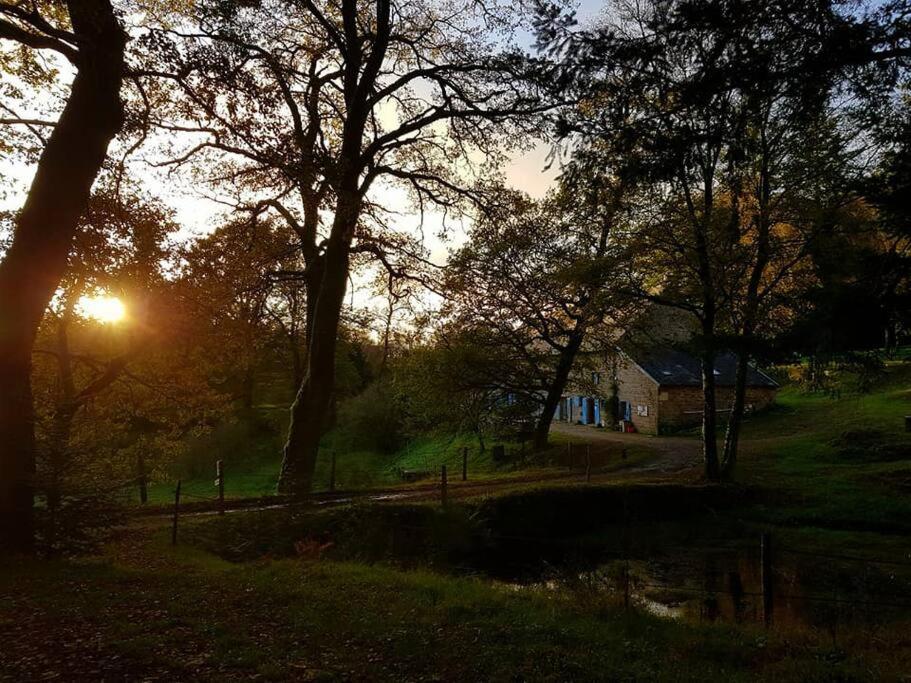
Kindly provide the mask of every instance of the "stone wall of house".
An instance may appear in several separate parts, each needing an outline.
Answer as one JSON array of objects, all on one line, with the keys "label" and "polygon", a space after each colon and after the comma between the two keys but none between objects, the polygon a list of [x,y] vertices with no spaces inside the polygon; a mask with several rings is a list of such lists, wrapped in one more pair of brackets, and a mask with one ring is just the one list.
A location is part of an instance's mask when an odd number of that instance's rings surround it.
[{"label": "stone wall of house", "polygon": [[618,400],[629,403],[631,420],[637,431],[646,434],[657,434],[659,421],[658,386],[649,376],[623,355],[619,360],[617,366]]},{"label": "stone wall of house", "polygon": [[[661,387],[658,397],[661,431],[700,424],[702,417],[702,387]],[[747,410],[761,410],[772,403],[776,395],[776,389],[768,387],[751,387],[747,389],[746,400]],[[733,399],[733,389],[729,387],[718,387],[716,397],[719,417],[724,419]]]}]

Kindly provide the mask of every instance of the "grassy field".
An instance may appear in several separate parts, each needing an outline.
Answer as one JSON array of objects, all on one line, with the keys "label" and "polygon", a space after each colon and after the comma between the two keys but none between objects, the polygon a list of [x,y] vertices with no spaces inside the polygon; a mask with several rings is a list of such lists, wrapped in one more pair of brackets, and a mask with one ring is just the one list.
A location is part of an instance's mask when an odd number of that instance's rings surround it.
[{"label": "grassy field", "polygon": [[904,416],[911,413],[911,363],[893,363],[887,367],[888,373],[871,393],[846,395],[837,400],[823,395],[804,393],[789,385],[780,392],[776,408],[746,423],[743,445],[737,476],[740,481],[761,487],[768,495],[767,504],[758,512],[769,521],[790,525],[824,525],[830,528],[911,531],[911,434],[905,432]]},{"label": "grassy field", "polygon": [[[793,386],[784,386],[773,409],[746,422],[737,480],[760,487],[767,493],[767,504],[754,507],[750,513],[765,521],[792,525],[826,523],[837,528],[900,530],[911,523],[911,435],[904,433],[904,415],[911,413],[911,363],[890,363],[886,378],[868,394],[847,394],[837,400],[821,394],[807,394]],[[160,474],[150,493],[153,503],[172,500],[175,480],[180,476],[186,501],[214,497],[214,462],[219,456],[226,460],[226,495],[233,498],[274,494],[278,475],[284,410],[277,403],[261,405],[264,421],[272,426],[258,431],[235,425],[199,444],[191,464]],[[436,478],[443,463],[452,471],[460,471],[462,447],[469,448],[469,471],[472,479],[508,476],[520,469],[525,472],[541,470],[543,462],[516,457],[520,446],[507,443],[514,465],[496,465],[491,458],[490,444],[483,454],[473,436],[436,435],[417,439],[395,453],[345,449],[335,449],[337,489],[359,489],[400,484],[402,470],[427,473]],[[332,449],[322,449],[316,471],[317,490],[329,487]],[[649,440],[644,438],[642,448],[630,450],[643,458],[650,453]],[[552,439],[560,448],[565,437],[556,434]]]},{"label": "grassy field", "polygon": [[345,562],[300,558],[231,564],[194,548],[166,546],[160,534],[148,537],[137,532],[120,538],[103,557],[84,561],[0,562],[0,677],[18,680],[57,677],[66,680],[87,678],[161,680],[485,680],[763,680],[798,681],[898,679],[911,668],[907,631],[881,632],[876,649],[863,646],[846,630],[835,643],[825,634],[678,622],[626,610],[613,599],[569,592],[518,591],[481,580]]},{"label": "grassy field", "polygon": [[[368,450],[322,449],[316,467],[316,490],[328,490],[333,454],[336,461],[336,490],[354,490],[403,484],[402,471],[413,473],[419,481],[433,481],[439,477],[441,465],[447,465],[451,477],[460,477],[463,447],[468,449],[468,472],[471,479],[495,480],[518,474],[546,473],[553,469],[549,463],[552,453],[534,454],[517,443],[494,441],[503,444],[506,451],[506,462],[497,464],[493,461],[491,444],[482,452],[474,435],[436,435],[417,439],[392,454]],[[243,452],[238,455],[235,445],[234,456],[226,460],[226,497],[235,498],[267,496],[275,494],[280,466],[280,443],[272,436],[266,438],[268,448],[260,444],[249,445],[242,439]],[[176,478],[182,478],[182,492],[188,501],[210,498],[216,494],[214,464],[216,453],[232,453],[232,448],[215,446],[208,450],[202,465],[191,469],[176,467],[174,472],[152,484],[149,489],[150,503],[165,503],[173,500]],[[555,434],[552,438],[555,453],[560,456],[569,438]],[[630,463],[649,456],[649,448],[630,449]],[[128,500],[138,504],[138,493],[131,489]]]},{"label": "grassy field", "polygon": [[[849,556],[848,561],[815,558],[813,565],[781,565],[778,577],[801,590],[822,590],[818,572],[873,599],[887,581],[906,581],[905,569],[857,564],[850,556],[911,562],[910,438],[904,431],[904,415],[911,412],[911,364],[894,364],[874,392],[835,399],[784,387],[776,408],[747,421],[737,487],[684,487],[698,479],[698,471],[638,473],[623,485],[536,484],[442,509],[438,503],[342,507],[299,515],[281,511],[233,514],[221,519],[186,520],[176,549],[153,519],[123,531],[98,556],[64,561],[0,559],[0,679],[29,680],[41,677],[164,680],[368,680],[739,680],[822,681],[902,680],[911,669],[911,629],[902,616],[865,625],[843,623],[830,628],[782,620],[769,632],[755,623],[718,623],[656,617],[580,580],[520,587],[497,572],[519,561],[554,568],[565,562],[574,578],[586,552],[596,566],[606,548],[669,562],[668,548],[697,549],[724,540],[750,547],[764,530],[773,529],[776,548]],[[337,454],[337,485],[357,487],[399,482],[398,468],[434,471],[442,462],[455,466],[468,439],[429,438],[393,454],[347,452]],[[274,445],[264,440],[258,451],[230,460],[228,495],[271,493],[277,468]],[[515,473],[472,450],[471,473],[494,478]],[[212,495],[211,477],[203,473],[188,478],[190,494]],[[225,448],[250,436],[230,433],[205,448]],[[751,578],[756,559],[748,551],[741,560],[744,579]],[[321,456],[318,475],[328,481],[328,451]],[[171,496],[166,482],[154,490],[160,501]],[[572,551],[560,551],[570,537],[579,541]]]}]

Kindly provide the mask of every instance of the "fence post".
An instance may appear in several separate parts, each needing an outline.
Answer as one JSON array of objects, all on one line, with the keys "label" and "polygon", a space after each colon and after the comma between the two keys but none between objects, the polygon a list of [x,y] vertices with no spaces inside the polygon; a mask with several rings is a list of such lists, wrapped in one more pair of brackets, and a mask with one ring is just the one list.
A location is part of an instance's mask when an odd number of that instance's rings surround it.
[{"label": "fence post", "polygon": [[586,482],[590,482],[591,478],[591,472],[592,466],[591,459],[590,444],[586,444],[586,470],[585,472]]},{"label": "fence post", "polygon": [[218,460],[216,463],[216,481],[218,500],[218,515],[225,515],[224,479],[224,465],[222,460]]},{"label": "fence post", "polygon": [[622,578],[623,576],[623,594],[624,610],[628,612],[630,608],[631,599],[630,590],[630,573],[629,560],[628,557],[624,561]]},{"label": "fence post", "polygon": [[141,453],[138,456],[137,468],[138,470],[138,478],[140,503],[145,505],[148,501],[147,480],[144,457]]},{"label": "fence post", "polygon": [[624,460],[624,462],[627,458],[627,450],[628,449],[624,448],[622,450],[622,460]]},{"label": "fence post", "polygon": [[444,463],[441,467],[441,502],[443,506],[446,506],[448,501],[447,482],[447,467]]},{"label": "fence post", "polygon": [[331,453],[330,478],[329,484],[329,488],[330,492],[335,491],[336,485],[336,452],[333,448],[330,453]]},{"label": "fence post", "polygon": [[761,536],[761,575],[764,625],[767,627],[771,626],[773,618],[773,578],[772,547],[771,534],[765,531]]},{"label": "fence post", "polygon": [[630,606],[630,566],[629,562],[630,548],[630,518],[628,502],[628,492],[624,490],[622,496],[622,508],[623,530],[621,538],[624,563],[622,571],[624,608],[628,613]]},{"label": "fence post", "polygon": [[468,447],[463,447],[462,452],[462,482],[467,481],[468,454]]},{"label": "fence post", "polygon": [[834,616],[832,630],[833,648],[838,648],[838,633],[840,613],[840,604],[841,604],[839,591],[837,585],[834,588],[833,604],[835,613]]},{"label": "fence post", "polygon": [[175,490],[175,494],[172,524],[172,545],[177,545],[178,528],[179,508],[181,492],[181,480],[178,480]]}]

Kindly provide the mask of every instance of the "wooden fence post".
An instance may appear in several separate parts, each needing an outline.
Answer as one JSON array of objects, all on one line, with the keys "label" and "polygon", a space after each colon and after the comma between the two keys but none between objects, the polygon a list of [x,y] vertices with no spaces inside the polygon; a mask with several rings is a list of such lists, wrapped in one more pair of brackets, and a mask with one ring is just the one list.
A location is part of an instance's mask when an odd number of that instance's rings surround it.
[{"label": "wooden fence post", "polygon": [[586,444],[586,469],[585,474],[586,478],[586,482],[591,482],[591,474],[592,464],[591,459],[590,444]]},{"label": "wooden fence post", "polygon": [[622,576],[624,596],[624,610],[629,611],[631,601],[630,590],[630,566],[629,562],[630,550],[630,516],[628,502],[628,493],[625,489],[622,495],[622,511],[623,527],[621,540],[624,563],[622,572]]},{"label": "wooden fence post", "polygon": [[216,463],[216,481],[218,501],[218,515],[225,515],[224,479],[224,465],[222,460],[218,460]]},{"label": "wooden fence post", "polygon": [[624,607],[625,611],[629,611],[631,602],[630,587],[630,572],[629,561],[627,557],[624,562],[622,578],[624,595],[623,594]]},{"label": "wooden fence post", "polygon": [[770,533],[764,532],[761,536],[761,576],[764,624],[767,628],[772,625],[774,604],[773,587],[772,541]]},{"label": "wooden fence post", "polygon": [[441,467],[441,502],[443,506],[446,506],[448,501],[447,482],[447,468],[444,463]]},{"label": "wooden fence post", "polygon": [[140,453],[138,457],[137,467],[138,471],[138,479],[140,503],[145,505],[148,501],[147,478],[145,466],[144,456]]},{"label": "wooden fence post", "polygon": [[172,524],[172,545],[177,545],[178,528],[179,508],[181,492],[181,480],[178,480],[175,490],[175,494]]},{"label": "wooden fence post", "polygon": [[329,488],[330,492],[335,491],[336,485],[336,451],[333,449],[331,452],[330,479],[329,484]]},{"label": "wooden fence post", "polygon": [[467,481],[468,454],[468,447],[463,447],[462,452],[462,482]]}]

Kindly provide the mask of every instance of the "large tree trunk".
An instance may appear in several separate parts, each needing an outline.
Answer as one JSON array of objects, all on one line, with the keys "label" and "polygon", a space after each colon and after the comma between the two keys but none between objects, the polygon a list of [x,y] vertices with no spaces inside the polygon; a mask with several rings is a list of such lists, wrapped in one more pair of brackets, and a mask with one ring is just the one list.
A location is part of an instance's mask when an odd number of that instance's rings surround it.
[{"label": "large tree trunk", "polygon": [[553,381],[549,385],[542,411],[535,425],[533,440],[533,445],[536,450],[542,450],[547,447],[550,429],[554,414],[561,399],[569,378],[576,356],[584,338],[584,333],[578,329],[574,332],[565,348],[560,352]]},{"label": "large tree trunk", "polygon": [[[338,211],[333,232],[336,236],[329,242],[324,258],[323,277],[310,324],[309,347],[306,362],[306,373],[291,408],[291,420],[284,450],[278,489],[283,493],[304,494],[311,490],[321,437],[330,414],[335,378],[335,356],[341,311],[347,286],[350,243],[358,213],[357,200],[351,200],[352,205]],[[341,222],[347,223],[346,227],[339,229]]]},{"label": "large tree trunk", "polygon": [[[341,9],[346,41],[343,87],[347,116],[341,134],[342,144],[333,178],[337,178],[335,214],[325,252],[315,258],[316,234],[308,234],[305,247],[312,255],[307,261],[308,278],[307,371],[291,409],[291,421],[279,481],[279,491],[303,495],[311,490],[320,441],[332,409],[335,374],[335,357],[340,319],[349,273],[350,250],[362,207],[363,196],[369,187],[369,182],[362,183],[364,130],[373,106],[370,100],[388,47],[391,4],[386,0],[378,0],[372,45],[367,55],[359,34],[359,16],[357,2],[343,2]],[[313,288],[319,288],[316,297],[311,296]],[[317,213],[311,212],[311,217],[316,221]],[[318,200],[312,207],[319,209]]]},{"label": "large tree trunk", "polygon": [[294,336],[289,339],[289,350],[292,361],[293,386],[295,391],[299,390],[304,378],[304,364],[301,346],[301,340]]},{"label": "large tree trunk", "polygon": [[35,464],[35,441],[30,376],[32,347],[38,326],[64,272],[73,237],[112,138],[120,131],[123,115],[120,93],[126,36],[117,21],[109,0],[71,0],[68,4],[73,28],[80,40],[77,69],[68,100],[42,154],[27,199],[17,221],[12,243],[0,267],[0,401],[0,548],[15,551],[28,551],[33,547],[34,529],[33,499]]}]

